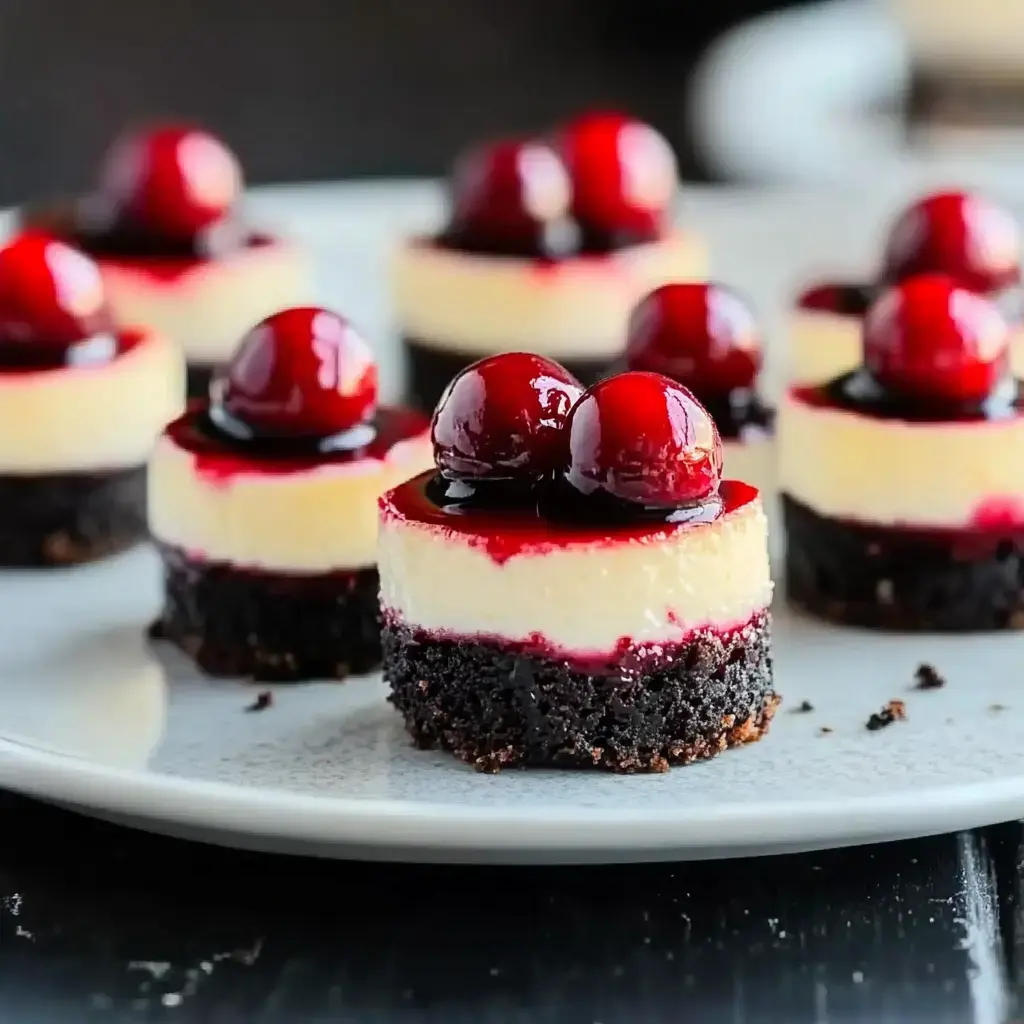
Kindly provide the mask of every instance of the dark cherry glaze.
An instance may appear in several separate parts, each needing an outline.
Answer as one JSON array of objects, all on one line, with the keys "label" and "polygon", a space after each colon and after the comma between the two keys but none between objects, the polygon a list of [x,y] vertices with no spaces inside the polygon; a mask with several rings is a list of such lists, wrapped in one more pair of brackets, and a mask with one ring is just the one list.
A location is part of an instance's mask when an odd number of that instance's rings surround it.
[{"label": "dark cherry glaze", "polygon": [[245,440],[225,432],[210,419],[208,401],[198,401],[191,404],[186,413],[170,424],[165,432],[174,444],[195,455],[197,472],[208,478],[226,480],[235,475],[262,472],[272,475],[306,472],[326,463],[350,463],[365,460],[383,460],[400,442],[426,435],[430,422],[416,411],[399,408],[378,407],[375,418],[358,435],[353,435],[349,447],[332,446],[329,439],[310,437],[287,438],[255,435]]},{"label": "dark cherry glaze", "polygon": [[811,286],[799,295],[797,302],[798,308],[814,312],[829,313],[840,316],[861,317],[865,314],[878,292],[877,286],[841,282],[824,282]]},{"label": "dark cherry glaze", "polygon": [[427,471],[388,493],[380,502],[384,517],[409,520],[444,529],[471,538],[499,565],[516,556],[581,545],[614,545],[631,539],[657,536],[686,525],[713,521],[721,516],[738,510],[757,498],[758,491],[749,484],[730,480],[721,481],[716,502],[691,506],[690,519],[680,522],[662,509],[659,518],[647,518],[638,512],[630,519],[588,521],[544,516],[535,507],[513,506],[503,501],[499,495],[470,490],[461,498],[433,471]]}]

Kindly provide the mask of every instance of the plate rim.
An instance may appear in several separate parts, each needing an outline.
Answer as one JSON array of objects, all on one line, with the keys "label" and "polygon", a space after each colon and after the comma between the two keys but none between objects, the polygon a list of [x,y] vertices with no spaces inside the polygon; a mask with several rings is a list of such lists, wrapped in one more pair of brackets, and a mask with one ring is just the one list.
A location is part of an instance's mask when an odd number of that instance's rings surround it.
[{"label": "plate rim", "polygon": [[798,814],[789,801],[752,801],[680,814],[623,807],[486,807],[392,799],[327,797],[114,767],[43,749],[27,741],[4,737],[0,739],[0,784],[29,795],[150,820],[291,840],[348,845],[384,844],[407,849],[443,849],[595,851],[725,848],[751,842],[769,849],[802,841],[846,845],[970,828],[1013,819],[1024,813],[1024,774],[927,790],[908,803],[906,791],[888,791],[873,795],[800,803]]}]

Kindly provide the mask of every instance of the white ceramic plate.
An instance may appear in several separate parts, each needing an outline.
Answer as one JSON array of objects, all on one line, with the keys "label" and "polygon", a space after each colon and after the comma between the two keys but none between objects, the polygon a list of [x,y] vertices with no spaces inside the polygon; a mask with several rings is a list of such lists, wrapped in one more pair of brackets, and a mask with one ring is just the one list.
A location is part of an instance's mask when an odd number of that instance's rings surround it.
[{"label": "white ceramic plate", "polygon": [[[1024,637],[903,638],[832,629],[792,617],[779,601],[776,622],[777,681],[786,701],[765,741],[709,762],[657,776],[617,777],[592,773],[536,772],[481,776],[445,756],[412,750],[377,678],[276,688],[274,706],[258,714],[245,711],[257,690],[248,684],[203,681],[183,659],[149,649],[142,636],[158,605],[158,576],[153,552],[143,549],[104,564],[63,573],[0,573],[0,784],[140,827],[239,846],[333,856],[466,861],[572,862],[720,857],[868,842],[955,829],[1024,815],[1024,702],[1019,692]],[[266,193],[253,204],[264,219],[288,223],[320,254],[325,299],[351,313],[378,339],[389,389],[398,382],[383,296],[383,264],[397,231],[429,221],[438,204],[432,186],[294,188]],[[868,199],[840,207],[814,196],[772,199],[711,191],[690,197],[689,218],[719,248],[721,276],[753,294],[772,325],[780,322],[785,291],[837,236],[844,238],[844,262],[856,264],[868,250],[884,205]],[[908,720],[874,733],[864,728],[869,715],[891,699],[906,700]],[[944,690],[912,691],[913,671],[926,660],[949,677]],[[770,361],[776,379],[781,365],[776,344]],[[793,712],[803,699],[813,702],[814,712]]]}]

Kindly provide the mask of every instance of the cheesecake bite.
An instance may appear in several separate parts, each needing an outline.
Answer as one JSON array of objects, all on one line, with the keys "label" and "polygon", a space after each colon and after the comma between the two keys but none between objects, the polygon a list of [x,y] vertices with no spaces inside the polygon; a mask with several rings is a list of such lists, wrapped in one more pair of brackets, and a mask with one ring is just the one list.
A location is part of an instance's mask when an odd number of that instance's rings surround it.
[{"label": "cheesecake bite", "polygon": [[999,304],[1011,327],[1011,358],[1016,374],[1024,374],[1024,307],[1020,288],[1021,242],[1019,227],[1010,213],[984,197],[963,192],[940,192],[925,197],[908,206],[893,223],[874,282],[821,282],[800,294],[792,325],[790,344],[791,376],[797,384],[822,384],[856,368],[861,363],[861,335],[865,313],[884,288],[914,274],[933,273],[949,276],[966,288],[987,296]]},{"label": "cheesecake bite", "polygon": [[432,463],[428,420],[414,412],[377,405],[377,368],[367,346],[346,319],[318,307],[296,307],[269,317],[247,333],[232,360],[214,376],[208,399],[197,401],[160,436],[149,471],[149,524],[164,565],[165,601],[153,635],[176,643],[208,674],[283,681],[343,677],[375,668],[380,662],[380,624],[376,557],[378,495]]},{"label": "cheesecake bite", "polygon": [[750,306],[732,290],[715,283],[673,283],[662,286],[643,299],[630,317],[625,362],[628,369],[660,373],[673,379],[690,390],[710,414],[722,438],[726,477],[754,484],[761,492],[770,492],[774,485],[774,411],[757,392],[757,378],[764,358],[760,333]]},{"label": "cheesecake bite", "polygon": [[312,265],[296,244],[250,227],[238,215],[244,179],[237,158],[220,139],[200,128],[186,125],[160,125],[124,135],[114,143],[103,161],[94,191],[67,202],[45,202],[22,211],[23,220],[58,234],[90,254],[100,266],[112,309],[118,322],[151,327],[180,344],[187,360],[189,396],[205,395],[215,368],[229,359],[240,337],[254,323],[277,310],[310,301],[313,292]]},{"label": "cheesecake bite", "polygon": [[541,356],[515,353],[480,360],[453,379],[436,409],[432,426],[435,467],[385,494],[380,503],[379,561],[384,622],[384,673],[393,702],[417,746],[444,750],[485,772],[507,767],[572,767],[628,772],[663,771],[760,738],[775,711],[770,646],[770,583],[764,510],[755,487],[721,478],[722,446],[714,422],[689,391],[660,374],[631,372],[609,377],[586,391],[565,368]]},{"label": "cheesecake bite", "polygon": [[474,146],[457,158],[450,177],[447,223],[434,235],[412,238],[399,248],[393,266],[393,299],[407,361],[407,384],[411,403],[431,411],[452,376],[480,357],[526,348],[559,361],[586,384],[601,377],[621,355],[628,316],[638,299],[662,282],[702,277],[705,271],[704,247],[692,234],[673,229],[670,219],[679,183],[675,158],[666,140],[650,126],[617,114],[586,114],[562,127],[550,138],[503,139]]},{"label": "cheesecake bite", "polygon": [[0,249],[0,562],[5,566],[51,566],[87,562],[125,549],[146,537],[145,486],[146,463],[161,428],[180,411],[184,401],[184,368],[178,351],[167,337],[147,328],[116,328],[106,298],[99,269],[89,257],[47,234],[26,231]]},{"label": "cheesecake bite", "polygon": [[1021,385],[1008,370],[1009,327],[994,304],[947,277],[929,274],[911,277],[882,293],[865,317],[862,366],[826,384],[791,387],[779,409],[779,478],[786,534],[786,586],[789,600],[812,614],[842,623],[883,629],[957,631],[1024,627],[1024,418]]}]

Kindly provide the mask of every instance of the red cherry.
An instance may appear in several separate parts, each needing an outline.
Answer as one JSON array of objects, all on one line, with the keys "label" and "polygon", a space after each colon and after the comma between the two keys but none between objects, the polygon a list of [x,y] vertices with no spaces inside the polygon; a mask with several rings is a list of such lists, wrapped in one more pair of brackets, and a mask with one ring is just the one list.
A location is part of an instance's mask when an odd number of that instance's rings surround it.
[{"label": "red cherry", "polygon": [[863,338],[865,366],[886,389],[915,396],[952,401],[980,401],[990,394],[993,387],[1007,373],[1009,328],[997,308],[991,301],[941,275],[923,275],[907,279],[884,293],[869,309],[865,321]]},{"label": "red cherry", "polygon": [[512,139],[487,143],[467,151],[456,160],[451,177],[451,204],[450,233],[462,243],[496,251],[536,250],[543,247],[546,232],[569,214],[570,184],[568,174],[558,154],[542,141]]},{"label": "red cherry", "polygon": [[228,366],[216,377],[211,387],[211,400],[232,418],[264,434],[323,438],[349,430],[370,420],[375,413],[377,396],[377,369],[370,349],[347,320],[332,312],[318,307],[299,307],[278,312],[260,323],[246,335]]},{"label": "red cherry", "polygon": [[884,278],[891,283],[915,274],[932,273],[949,275],[967,288],[984,293],[1001,290],[1020,279],[1021,241],[1018,225],[1009,212],[985,198],[961,192],[945,192],[928,196],[911,205],[897,220],[890,233],[885,252]]},{"label": "red cherry", "polygon": [[156,237],[187,242],[225,217],[237,200],[242,188],[242,173],[236,157],[220,139],[198,128],[171,125],[154,128],[122,137],[110,149],[102,167],[99,188],[100,198],[111,204],[115,213],[133,226]]},{"label": "red cherry", "polygon": [[534,354],[508,353],[485,358],[464,369],[449,384],[437,405],[432,422],[432,438],[436,466],[446,478],[493,478],[537,477],[555,468],[560,448],[560,433],[573,404],[583,392],[582,385],[558,363]]},{"label": "red cherry", "polygon": [[751,388],[761,367],[762,355],[759,333],[752,311],[736,293],[717,284],[675,283],[662,286],[648,295],[634,310],[628,327],[626,359],[629,369],[661,373],[705,395],[724,395],[736,389]]},{"label": "red cherry", "polygon": [[677,161],[667,140],[651,126],[619,114],[607,113],[589,113],[569,123],[560,134],[560,148],[572,181],[572,210],[583,229],[616,235],[625,234],[641,238],[656,238],[662,234],[666,226],[678,185]]},{"label": "red cherry", "polygon": [[114,331],[114,326],[106,301],[100,271],[91,258],[61,241],[41,233],[29,232],[17,236],[0,250],[0,338],[13,342],[25,342],[61,348],[65,348],[95,335]]},{"label": "red cherry", "polygon": [[652,507],[673,508],[706,498],[717,491],[724,461],[720,435],[709,414],[688,389],[659,374],[633,371],[605,379],[587,390],[573,408],[568,423],[566,481],[584,496],[601,491],[621,500]]}]

